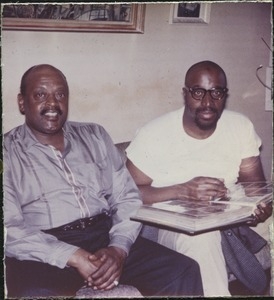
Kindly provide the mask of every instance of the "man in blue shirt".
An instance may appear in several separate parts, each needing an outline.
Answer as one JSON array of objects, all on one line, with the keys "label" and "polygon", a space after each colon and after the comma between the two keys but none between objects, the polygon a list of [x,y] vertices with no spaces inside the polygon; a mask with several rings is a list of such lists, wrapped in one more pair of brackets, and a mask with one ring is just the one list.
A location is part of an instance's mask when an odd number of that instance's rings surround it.
[{"label": "man in blue shirt", "polygon": [[135,286],[144,296],[172,296],[203,295],[199,266],[195,261],[185,256],[138,236],[141,226],[138,222],[129,220],[141,204],[140,196],[137,188],[126,168],[123,160],[107,132],[99,124],[71,122],[67,121],[69,90],[67,80],[61,71],[50,65],[38,65],[29,69],[22,77],[18,103],[20,112],[25,115],[25,124],[17,127],[4,135],[4,221],[7,232],[5,248],[6,282],[9,297],[33,297],[72,296],[84,284],[99,290],[109,290],[121,283]]}]

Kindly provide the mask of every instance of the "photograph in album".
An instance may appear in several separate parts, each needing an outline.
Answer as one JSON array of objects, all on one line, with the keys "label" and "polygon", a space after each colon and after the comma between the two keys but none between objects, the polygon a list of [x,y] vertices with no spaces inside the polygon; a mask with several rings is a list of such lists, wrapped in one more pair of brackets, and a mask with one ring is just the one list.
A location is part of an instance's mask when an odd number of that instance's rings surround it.
[{"label": "photograph in album", "polygon": [[253,219],[253,213],[259,203],[268,203],[272,201],[272,183],[267,182],[253,183],[248,182],[234,185],[229,187],[226,198],[218,198],[211,201],[202,201],[186,199],[182,200],[173,199],[152,204],[145,204],[140,207],[136,215],[130,219],[133,220],[153,224],[160,227],[165,227],[190,234],[196,234],[208,231],[240,224],[244,224]]}]

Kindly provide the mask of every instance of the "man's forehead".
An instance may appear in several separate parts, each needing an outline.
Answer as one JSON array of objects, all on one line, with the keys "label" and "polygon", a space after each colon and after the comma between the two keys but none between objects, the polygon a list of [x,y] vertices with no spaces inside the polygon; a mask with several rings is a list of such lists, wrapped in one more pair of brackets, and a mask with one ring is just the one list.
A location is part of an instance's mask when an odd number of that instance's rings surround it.
[{"label": "man's forehead", "polygon": [[195,67],[197,68],[193,68],[189,73],[189,75],[193,75],[208,74],[214,74],[221,73],[221,70],[213,65],[207,64],[209,65],[200,65]]},{"label": "man's forehead", "polygon": [[58,74],[63,76],[63,75],[59,70],[49,66],[36,66],[38,67],[34,67],[30,72],[29,75],[36,74],[34,75],[41,74]]},{"label": "man's forehead", "polygon": [[186,83],[190,83],[202,80],[203,81],[212,81],[212,80],[220,82],[224,84],[225,84],[226,81],[222,71],[217,68],[212,67],[208,68],[200,67],[202,68],[199,68],[190,72],[189,73],[186,79]]},{"label": "man's forehead", "polygon": [[57,69],[51,67],[45,66],[40,66],[31,70],[29,74],[27,75],[26,80],[27,81],[35,81],[44,79],[48,79],[52,77],[55,80],[61,81],[65,84],[67,85],[66,80],[66,79],[62,73]]}]

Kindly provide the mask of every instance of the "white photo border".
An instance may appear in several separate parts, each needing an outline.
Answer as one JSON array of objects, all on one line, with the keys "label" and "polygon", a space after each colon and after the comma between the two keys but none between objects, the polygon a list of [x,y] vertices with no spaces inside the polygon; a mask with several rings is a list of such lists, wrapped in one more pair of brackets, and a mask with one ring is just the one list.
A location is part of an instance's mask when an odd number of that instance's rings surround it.
[{"label": "white photo border", "polygon": [[184,23],[192,23],[209,24],[210,20],[211,4],[207,4],[199,3],[200,5],[200,10],[199,17],[178,17],[178,13],[179,3],[174,3],[176,4],[171,4],[170,11],[170,13],[169,24]]}]

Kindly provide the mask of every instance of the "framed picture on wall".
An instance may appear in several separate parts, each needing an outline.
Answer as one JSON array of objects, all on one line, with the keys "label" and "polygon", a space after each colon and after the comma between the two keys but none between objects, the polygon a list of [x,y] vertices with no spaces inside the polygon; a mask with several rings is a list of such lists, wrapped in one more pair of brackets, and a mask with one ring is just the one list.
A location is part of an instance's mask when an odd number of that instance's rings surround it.
[{"label": "framed picture on wall", "polygon": [[145,9],[145,4],[133,4],[129,3],[117,4],[80,4],[76,3],[52,4],[38,4],[4,4],[2,7],[2,30],[21,30],[44,31],[97,32],[137,33],[144,33]]},{"label": "framed picture on wall", "polygon": [[182,3],[171,4],[170,13],[169,23],[171,24],[178,23],[199,23],[208,24],[210,19],[210,14],[211,4],[205,4],[197,2],[191,2],[193,3],[185,2],[180,2]]}]

